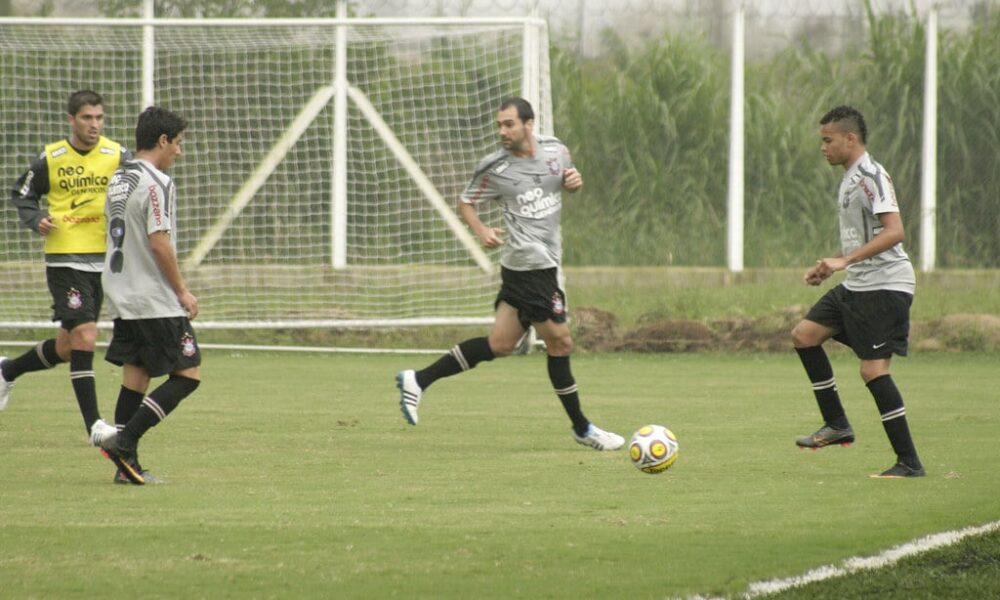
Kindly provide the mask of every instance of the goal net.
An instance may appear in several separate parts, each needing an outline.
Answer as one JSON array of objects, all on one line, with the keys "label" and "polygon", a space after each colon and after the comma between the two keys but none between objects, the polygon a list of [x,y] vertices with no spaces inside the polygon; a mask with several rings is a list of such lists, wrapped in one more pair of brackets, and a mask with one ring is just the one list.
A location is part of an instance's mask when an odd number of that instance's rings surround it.
[{"label": "goal net", "polygon": [[[179,189],[178,253],[183,272],[201,304],[200,326],[220,328],[470,323],[489,322],[498,279],[496,251],[484,251],[455,216],[454,204],[480,158],[498,148],[494,120],[499,101],[505,96],[524,95],[536,106],[538,133],[552,130],[545,22],[530,19],[434,20],[375,19],[250,21],[98,20],[79,22],[2,19],[0,23],[0,71],[2,180],[9,188],[47,143],[68,135],[64,101],[75,89],[92,88],[104,97],[108,136],[132,148],[135,117],[149,100],[183,114],[190,123],[181,157],[171,170]],[[50,314],[40,237],[18,225],[16,211],[8,204],[0,238],[0,327],[48,326]],[[500,223],[496,208],[482,214],[485,223]]]}]

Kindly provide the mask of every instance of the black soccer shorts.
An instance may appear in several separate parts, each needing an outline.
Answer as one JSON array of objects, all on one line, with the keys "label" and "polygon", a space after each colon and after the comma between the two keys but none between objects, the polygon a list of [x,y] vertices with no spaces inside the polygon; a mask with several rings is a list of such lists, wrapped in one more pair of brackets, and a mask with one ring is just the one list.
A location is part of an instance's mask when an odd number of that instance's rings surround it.
[{"label": "black soccer shorts", "polygon": [[831,289],[810,309],[805,318],[835,330],[834,339],[852,348],[856,355],[863,360],[870,360],[890,358],[894,354],[906,357],[908,346],[909,316],[913,295],[904,292],[888,290],[856,292],[847,289],[841,284]]},{"label": "black soccer shorts", "polygon": [[140,319],[134,320],[115,319],[112,339],[106,353],[105,360],[119,366],[127,364],[143,367],[152,378],[201,365],[201,356],[194,330],[187,317],[170,317],[166,318]]},{"label": "black soccer shorts", "polygon": [[71,330],[82,323],[97,322],[103,302],[103,291],[100,272],[83,271],[67,267],[46,267],[46,278],[53,301],[53,321],[60,321],[62,329]]},{"label": "black soccer shorts", "polygon": [[525,271],[517,271],[501,267],[501,276],[502,284],[494,305],[495,309],[502,300],[518,311],[519,321],[525,330],[532,323],[539,323],[551,320],[555,323],[563,323],[567,320],[566,297],[564,291],[559,286],[557,268]]}]

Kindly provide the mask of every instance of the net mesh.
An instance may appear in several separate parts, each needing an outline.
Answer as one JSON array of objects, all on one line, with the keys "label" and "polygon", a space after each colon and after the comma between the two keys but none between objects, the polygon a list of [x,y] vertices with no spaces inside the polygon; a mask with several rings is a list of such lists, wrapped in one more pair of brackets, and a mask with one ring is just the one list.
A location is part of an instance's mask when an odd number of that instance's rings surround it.
[{"label": "net mesh", "polygon": [[[181,157],[171,171],[179,186],[178,254],[190,287],[200,298],[203,326],[307,322],[440,321],[489,318],[498,276],[479,267],[357,105],[348,102],[347,166],[346,267],[334,269],[333,199],[334,99],[318,107],[295,133],[295,141],[243,207],[233,200],[308,104],[335,84],[337,29],[333,26],[158,26],[155,31],[154,102],[182,114],[190,122]],[[363,94],[450,207],[459,195],[479,159],[497,148],[494,114],[501,98],[523,93],[524,24],[351,26],[347,30],[347,81]],[[2,25],[0,91],[17,110],[3,112],[2,180],[13,182],[45,144],[66,135],[64,99],[75,89],[92,88],[106,98],[107,136],[131,147],[134,117],[141,108],[141,27]],[[4,219],[0,258],[6,272],[0,322],[45,322],[49,315],[40,237],[16,224],[16,217]],[[228,210],[235,215],[215,240],[211,233]],[[499,223],[499,213],[494,208],[481,214],[486,223]],[[547,105],[547,82],[534,82]]]}]

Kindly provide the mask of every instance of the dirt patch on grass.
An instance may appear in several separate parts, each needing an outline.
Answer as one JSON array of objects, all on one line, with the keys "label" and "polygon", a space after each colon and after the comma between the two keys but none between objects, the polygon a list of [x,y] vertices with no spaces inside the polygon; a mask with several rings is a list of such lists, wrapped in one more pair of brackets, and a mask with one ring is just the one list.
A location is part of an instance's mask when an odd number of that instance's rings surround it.
[{"label": "dirt patch on grass", "polygon": [[[620,332],[615,314],[592,308],[578,308],[573,312],[572,321],[576,346],[585,351],[684,352],[706,350],[774,352],[791,351],[790,331],[808,310],[807,306],[797,304],[771,314],[757,317],[736,317],[699,321],[667,318],[661,315],[645,315],[634,329]],[[956,314],[939,319],[911,323],[910,344],[914,350],[973,351],[1000,351],[1000,316],[986,314]]]}]

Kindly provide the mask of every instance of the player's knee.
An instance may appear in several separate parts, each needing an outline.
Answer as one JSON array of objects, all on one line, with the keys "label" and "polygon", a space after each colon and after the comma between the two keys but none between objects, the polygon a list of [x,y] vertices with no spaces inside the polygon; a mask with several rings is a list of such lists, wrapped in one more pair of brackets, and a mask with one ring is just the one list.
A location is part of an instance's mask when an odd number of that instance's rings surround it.
[{"label": "player's knee", "polygon": [[92,323],[86,323],[77,326],[70,331],[69,340],[71,349],[89,351],[93,351],[96,345],[97,331],[96,324]]},{"label": "player's knee", "polygon": [[502,338],[496,338],[491,336],[489,339],[489,345],[494,357],[505,357],[512,354],[517,344],[517,340],[513,340]]},{"label": "player's knee", "polygon": [[561,335],[546,341],[546,349],[549,355],[554,356],[568,356],[572,353],[573,347],[573,341],[571,335]]},{"label": "player's knee", "polygon": [[800,322],[790,331],[790,337],[795,348],[804,348],[819,345],[811,334],[804,322]]},{"label": "player's knee", "polygon": [[866,361],[863,361],[860,366],[860,375],[864,383],[867,383],[881,376],[888,374],[888,369],[883,364],[877,363],[870,363]]}]

